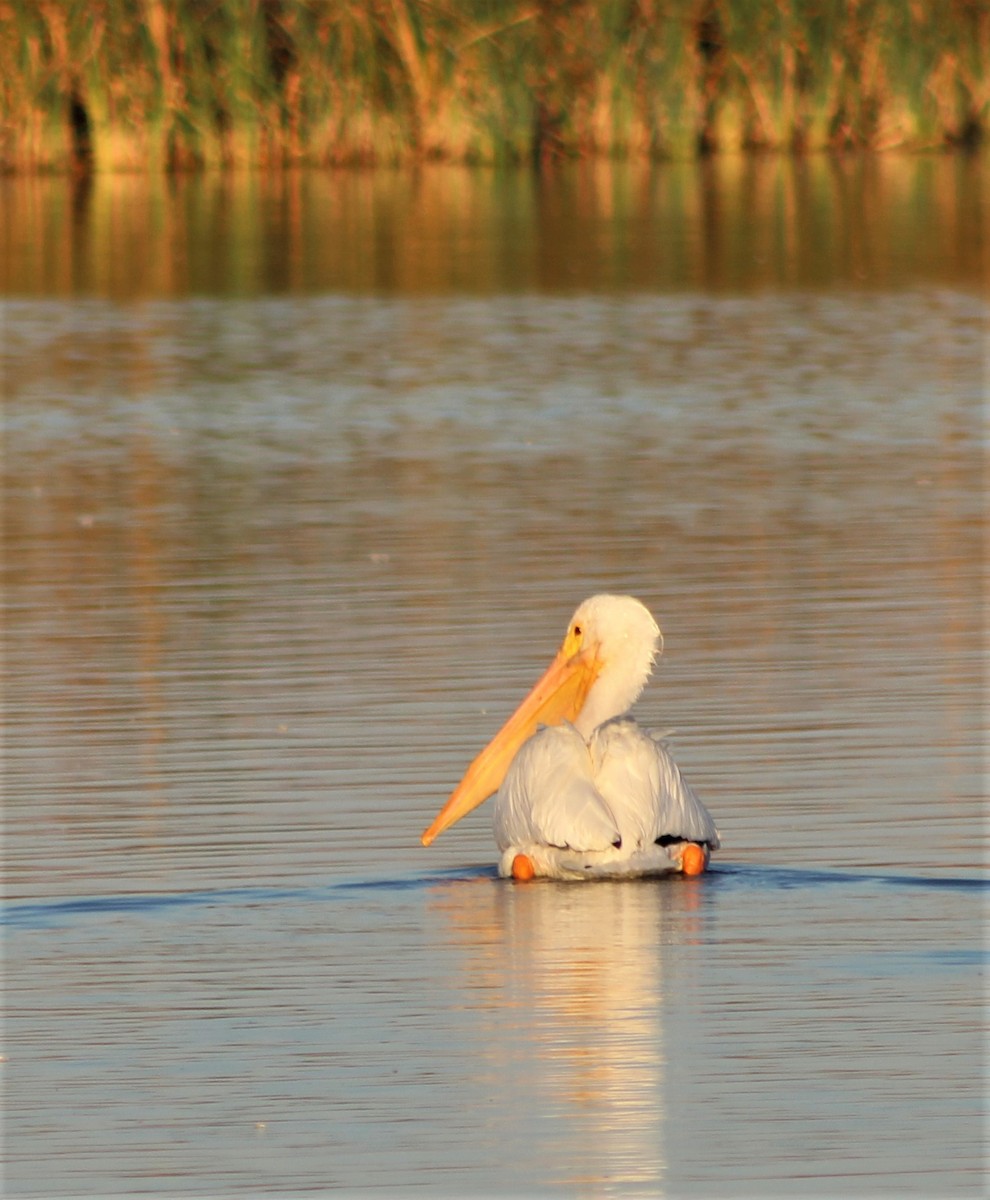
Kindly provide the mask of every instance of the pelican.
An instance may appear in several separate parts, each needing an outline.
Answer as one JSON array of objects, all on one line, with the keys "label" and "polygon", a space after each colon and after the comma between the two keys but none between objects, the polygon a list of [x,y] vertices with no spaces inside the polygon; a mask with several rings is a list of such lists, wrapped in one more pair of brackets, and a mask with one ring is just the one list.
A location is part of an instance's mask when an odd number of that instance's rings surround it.
[{"label": "pelican", "polygon": [[492,741],[471,764],[463,778],[421,839],[424,846],[496,792],[493,827],[500,854],[499,875],[520,880],[542,877],[557,879],[626,878],[681,872],[694,875],[704,871],[720,840],[714,821],[682,775],[661,738],[640,728],[627,713],[644,689],[663,641],[649,609],[631,596],[597,595],[583,602],[571,618],[562,646],[546,671]]}]

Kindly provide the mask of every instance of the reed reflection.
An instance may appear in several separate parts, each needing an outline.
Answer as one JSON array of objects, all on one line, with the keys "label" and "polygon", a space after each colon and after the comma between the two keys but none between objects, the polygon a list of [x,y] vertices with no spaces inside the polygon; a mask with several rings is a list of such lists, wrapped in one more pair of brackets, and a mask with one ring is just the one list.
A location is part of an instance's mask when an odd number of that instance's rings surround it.
[{"label": "reed reflection", "polygon": [[413,295],[707,288],[722,291],[760,287],[891,286],[924,283],[982,285],[983,215],[979,204],[987,173],[987,156],[738,158],[729,155],[696,163],[667,164],[588,162],[537,176],[527,170],[495,171],[437,165],[416,171],[247,173],[178,177],[100,174],[82,183],[44,176],[0,179],[0,292],[22,295],[101,295],[119,300],[203,294],[231,296],[330,292]]}]

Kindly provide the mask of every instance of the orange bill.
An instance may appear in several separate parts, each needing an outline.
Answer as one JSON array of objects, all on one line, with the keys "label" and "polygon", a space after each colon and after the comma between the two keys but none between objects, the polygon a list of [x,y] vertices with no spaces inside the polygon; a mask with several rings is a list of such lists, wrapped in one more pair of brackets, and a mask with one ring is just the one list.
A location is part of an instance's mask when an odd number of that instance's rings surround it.
[{"label": "orange bill", "polygon": [[576,651],[570,635],[548,669],[495,737],[471,764],[460,783],[421,838],[422,844],[427,847],[440,834],[498,790],[517,751],[539,726],[558,724],[565,720],[574,720],[581,710],[602,665],[589,651]]}]

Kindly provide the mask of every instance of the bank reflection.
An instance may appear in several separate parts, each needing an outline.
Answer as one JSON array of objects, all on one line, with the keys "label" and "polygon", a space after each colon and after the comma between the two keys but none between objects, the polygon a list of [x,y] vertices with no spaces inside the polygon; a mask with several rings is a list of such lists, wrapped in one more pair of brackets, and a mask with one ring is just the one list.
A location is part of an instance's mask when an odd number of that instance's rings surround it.
[{"label": "bank reflection", "polygon": [[547,883],[524,885],[481,879],[439,889],[432,907],[442,935],[460,949],[461,976],[449,981],[454,994],[470,996],[477,1012],[478,1084],[485,1093],[518,1096],[518,1108],[510,1121],[526,1126],[533,1181],[584,1189],[659,1190],[665,1172],[664,1127],[666,1103],[663,1008],[672,983],[664,963],[664,945],[672,940],[693,939],[700,934],[702,889],[692,879],[574,885]]},{"label": "bank reflection", "polygon": [[986,155],[767,156],[722,156],[693,163],[584,162],[537,175],[525,169],[494,172],[435,163],[415,171],[315,171],[224,173],[171,177],[105,173],[90,178],[23,176],[0,179],[0,202],[7,218],[0,228],[0,292],[23,295],[102,295],[120,300],[204,293],[211,295],[500,293],[700,288],[731,291],[763,287],[894,286],[921,279],[980,287]]}]

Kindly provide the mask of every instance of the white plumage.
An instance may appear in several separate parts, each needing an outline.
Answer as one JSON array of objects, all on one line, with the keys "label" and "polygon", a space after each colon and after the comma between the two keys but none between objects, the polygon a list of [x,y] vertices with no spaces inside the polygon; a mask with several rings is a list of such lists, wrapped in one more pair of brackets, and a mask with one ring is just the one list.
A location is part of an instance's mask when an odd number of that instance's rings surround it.
[{"label": "white plumage", "polygon": [[[720,840],[716,826],[659,738],[641,729],[626,713],[646,685],[660,644],[660,632],[648,610],[632,597],[601,595],[584,602],[573,615],[563,645],[550,667],[489,746],[477,758],[422,840],[426,844],[498,788],[493,824],[500,855],[499,873],[524,878],[533,875],[562,879],[641,876],[703,869]],[[520,855],[525,862],[525,874],[519,874]]]},{"label": "white plumage", "polygon": [[720,839],[712,818],[683,777],[662,741],[639,727],[631,718],[619,717],[598,726],[587,742],[572,724],[542,728],[521,747],[510,766],[496,800],[493,822],[496,842],[501,852],[500,873],[510,876],[515,855],[522,853],[533,861],[536,875],[558,878],[653,875],[680,870],[684,845],[690,841],[716,850]]}]

